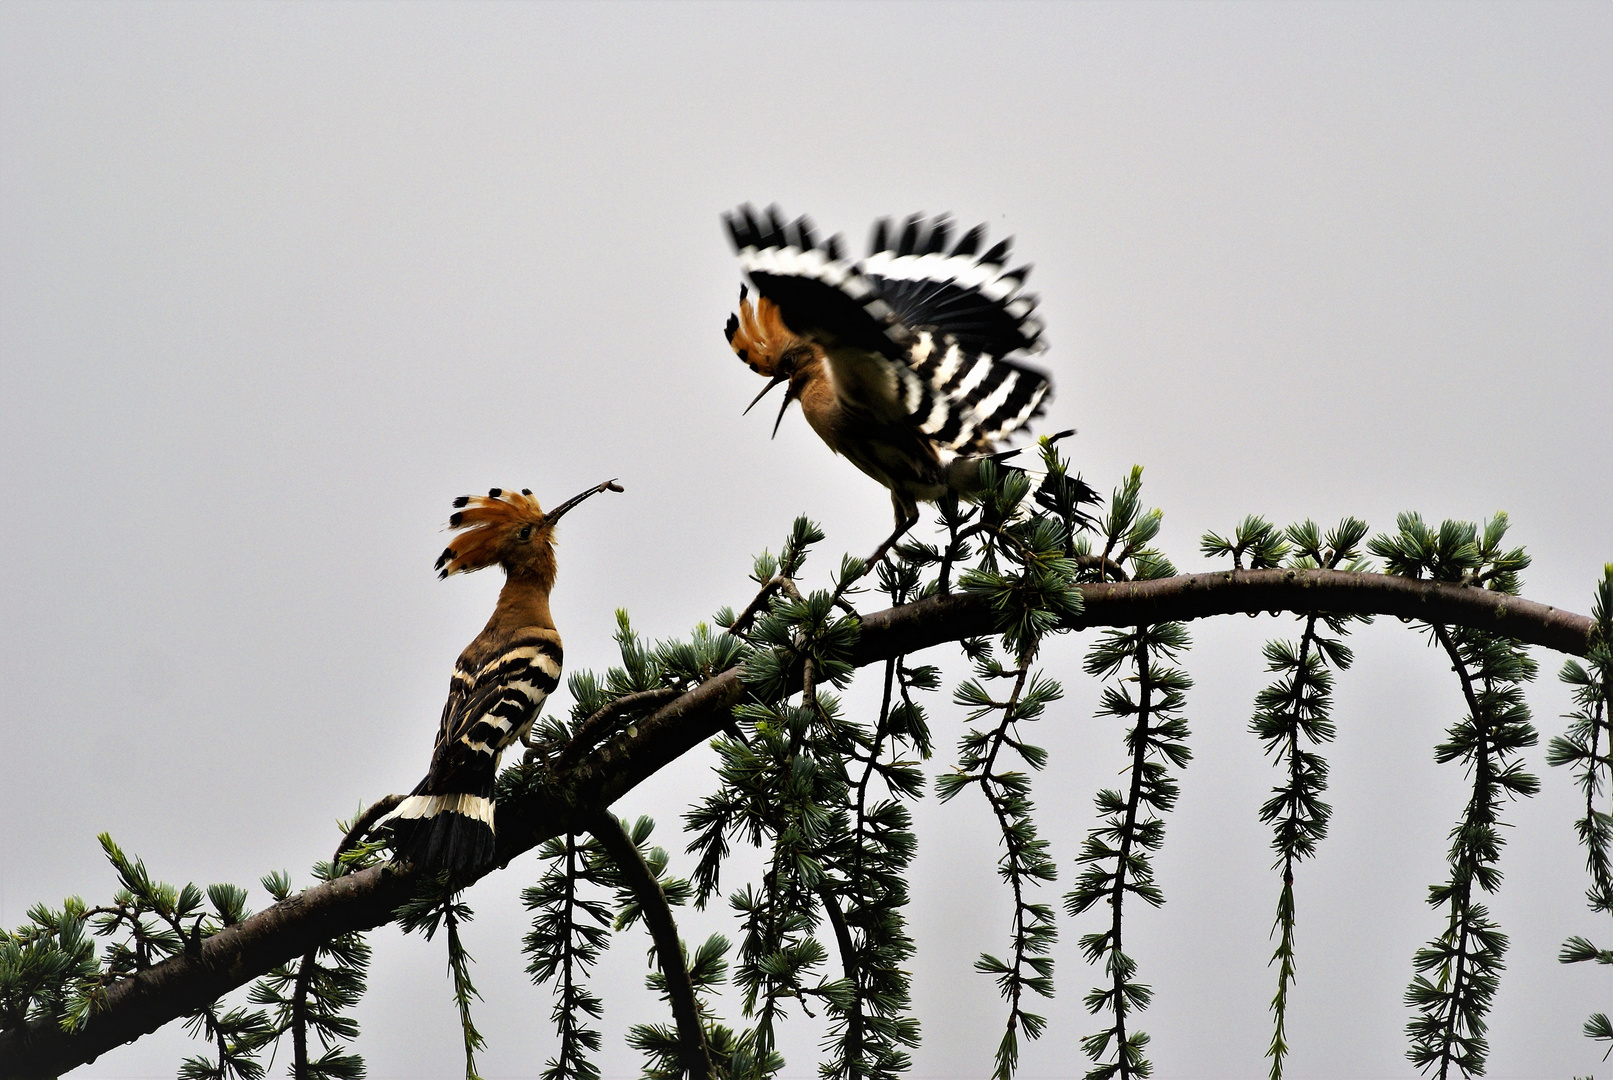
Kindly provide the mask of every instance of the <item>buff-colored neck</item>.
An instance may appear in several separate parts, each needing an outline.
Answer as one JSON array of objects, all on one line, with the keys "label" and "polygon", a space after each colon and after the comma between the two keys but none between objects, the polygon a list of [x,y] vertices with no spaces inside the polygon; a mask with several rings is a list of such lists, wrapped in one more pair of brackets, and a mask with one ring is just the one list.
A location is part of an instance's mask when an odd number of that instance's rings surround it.
[{"label": "buff-colored neck", "polygon": [[532,574],[511,573],[502,589],[489,627],[509,632],[528,627],[555,629],[549,605],[549,594],[553,579],[546,581]]}]

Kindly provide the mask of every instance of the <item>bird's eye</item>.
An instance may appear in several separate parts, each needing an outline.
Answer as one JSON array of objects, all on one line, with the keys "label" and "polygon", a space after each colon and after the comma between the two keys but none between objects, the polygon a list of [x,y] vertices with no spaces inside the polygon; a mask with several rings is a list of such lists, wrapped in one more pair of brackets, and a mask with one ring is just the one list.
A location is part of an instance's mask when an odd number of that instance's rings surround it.
[{"label": "bird's eye", "polygon": [[533,527],[530,523],[522,526],[517,535],[518,541],[525,542],[530,541],[533,531]]}]

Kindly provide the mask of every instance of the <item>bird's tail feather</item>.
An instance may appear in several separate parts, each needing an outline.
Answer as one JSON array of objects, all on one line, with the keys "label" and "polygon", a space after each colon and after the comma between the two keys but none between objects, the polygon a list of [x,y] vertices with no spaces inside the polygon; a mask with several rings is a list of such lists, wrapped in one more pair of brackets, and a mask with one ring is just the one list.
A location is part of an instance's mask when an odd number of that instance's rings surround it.
[{"label": "bird's tail feather", "polygon": [[466,794],[416,795],[405,799],[382,823],[392,834],[395,850],[395,861],[407,863],[426,873],[446,871],[457,873],[472,871],[490,862],[494,854],[493,801],[483,796]]},{"label": "bird's tail feather", "polygon": [[[989,460],[999,472],[1017,472],[1028,476],[1037,487],[1047,482],[1048,471],[1044,466],[1021,460],[1009,461],[1021,451],[1015,450],[985,456],[959,456],[946,465],[948,487],[966,498],[978,498],[983,492],[982,465]],[[1076,506],[1100,503],[1100,496],[1078,475],[1065,474],[1062,482],[1068,486],[1070,496]],[[1076,518],[1090,522],[1092,517],[1079,509]]]}]

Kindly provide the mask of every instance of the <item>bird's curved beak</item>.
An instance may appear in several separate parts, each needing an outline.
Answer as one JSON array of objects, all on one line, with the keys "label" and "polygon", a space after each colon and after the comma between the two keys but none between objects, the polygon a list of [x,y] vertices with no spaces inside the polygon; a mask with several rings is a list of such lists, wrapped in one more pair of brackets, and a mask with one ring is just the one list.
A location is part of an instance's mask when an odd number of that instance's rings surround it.
[{"label": "bird's curved beak", "polygon": [[777,431],[782,422],[783,417],[794,397],[794,387],[792,386],[786,393],[774,425],[770,438],[776,438]]},{"label": "bird's curved beak", "polygon": [[747,407],[742,414],[746,414],[774,388],[782,383],[789,381],[790,376],[788,372],[781,372],[774,375],[765,387],[758,394]]},{"label": "bird's curved beak", "polygon": [[[782,383],[788,383],[791,379],[792,371],[786,370],[774,375],[767,385],[749,404],[744,412],[745,415],[774,388]],[[775,437],[782,420],[784,414],[794,397],[793,387],[786,393],[773,429],[771,437]]]},{"label": "bird's curved beak", "polygon": [[584,501],[593,495],[606,490],[621,492],[625,489],[613,479],[589,489],[567,500],[543,516],[545,525],[551,525],[572,508]]}]

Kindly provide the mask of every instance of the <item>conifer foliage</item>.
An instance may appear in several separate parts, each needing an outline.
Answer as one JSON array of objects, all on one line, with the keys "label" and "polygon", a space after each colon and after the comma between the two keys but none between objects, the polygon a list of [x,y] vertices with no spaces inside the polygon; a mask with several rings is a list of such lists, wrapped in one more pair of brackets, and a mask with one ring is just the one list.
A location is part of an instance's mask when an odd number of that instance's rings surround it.
[{"label": "conifer foliage", "polygon": [[[1250,731],[1259,737],[1280,771],[1281,781],[1259,811],[1262,822],[1271,825],[1281,885],[1273,931],[1279,940],[1270,962],[1278,965],[1278,985],[1271,1004],[1275,1024],[1267,1052],[1272,1080],[1280,1078],[1288,1050],[1286,1023],[1288,993],[1296,974],[1295,930],[1297,919],[1295,873],[1298,863],[1313,856],[1326,835],[1332,809],[1322,798],[1327,786],[1328,765],[1313,748],[1332,740],[1336,731],[1331,717],[1333,672],[1349,669],[1354,653],[1342,641],[1352,622],[1371,620],[1369,615],[1312,611],[1301,614],[1303,628],[1299,641],[1273,640],[1264,649],[1267,666],[1278,678],[1258,694]],[[1250,516],[1237,527],[1231,541],[1209,532],[1200,547],[1207,557],[1230,556],[1236,568],[1270,568],[1367,570],[1358,548],[1369,529],[1363,521],[1348,517],[1324,536],[1310,519],[1279,531],[1263,518]]]},{"label": "conifer foliage", "polygon": [[[1478,895],[1497,892],[1502,877],[1497,865],[1503,843],[1500,814],[1506,800],[1535,795],[1539,780],[1524,770],[1517,754],[1538,742],[1522,692],[1522,683],[1533,679],[1538,666],[1517,643],[1492,633],[1425,623],[1429,639],[1447,655],[1459,680],[1467,712],[1434,751],[1438,763],[1460,762],[1471,782],[1471,793],[1461,818],[1450,832],[1449,879],[1429,887],[1429,905],[1446,910],[1446,929],[1413,957],[1416,973],[1405,997],[1416,1013],[1406,1027],[1411,1043],[1406,1055],[1421,1068],[1439,1077],[1483,1074],[1488,1051],[1486,1017],[1498,987],[1508,942]],[[1505,515],[1497,515],[1481,531],[1475,524],[1447,521],[1434,531],[1416,514],[1403,514],[1396,534],[1375,537],[1369,546],[1392,574],[1465,582],[1500,593],[1515,594],[1529,560],[1522,550],[1500,547],[1509,525]]]},{"label": "conifer foliage", "polygon": [[[919,844],[911,809],[932,781],[939,800],[978,799],[997,826],[997,870],[1011,913],[1002,944],[974,963],[1004,998],[993,1076],[1007,1080],[1047,1023],[1037,1002],[1055,994],[1053,952],[1061,919],[1076,930],[1098,1028],[1080,1038],[1092,1080],[1151,1076],[1149,1037],[1139,1023],[1152,998],[1126,935],[1166,899],[1153,871],[1190,751],[1186,623],[1150,610],[1093,635],[1082,669],[1102,684],[1098,716],[1118,724],[1127,762],[1122,781],[1097,793],[1094,822],[1073,856],[1075,880],[1056,911],[1057,854],[1036,813],[1034,778],[1051,764],[1033,738],[1037,726],[1071,721],[1059,673],[1045,669],[1048,638],[1087,627],[1099,598],[1185,581],[1156,543],[1163,517],[1144,503],[1140,468],[1125,476],[1095,517],[1052,440],[1041,441],[1038,475],[988,462],[979,503],[939,502],[940,542],[903,542],[867,577],[855,558],[814,579],[807,566],[824,534],[805,517],[752,565],[753,598],[676,640],[648,642],[618,612],[616,666],[568,676],[572,709],[535,725],[527,753],[498,777],[497,804],[557,807],[564,831],[536,836],[539,870],[521,895],[532,920],[522,947],[554,1023],[546,1080],[597,1080],[604,1003],[588,981],[605,948],[642,925],[650,938],[646,990],[664,1005],[664,1019],[627,1032],[648,1077],[764,1080],[782,1071],[779,1027],[799,1015],[816,1018],[824,1035],[816,1065],[823,1080],[894,1080],[909,1073],[922,1032],[912,1007],[909,873]],[[1480,1076],[1489,1056],[1487,1024],[1508,944],[1484,900],[1499,889],[1505,808],[1539,788],[1519,757],[1538,738],[1522,692],[1537,668],[1522,644],[1498,630],[1453,619],[1417,625],[1450,666],[1460,712],[1433,754],[1464,777],[1467,796],[1450,835],[1447,874],[1428,890],[1438,927],[1412,958],[1407,1057],[1428,1077]],[[0,938],[0,1048],[35,1030],[71,1038],[109,1006],[109,988],[202,946],[250,917],[244,888],[165,885],[103,835],[118,886],[108,904],[39,905]],[[1278,879],[1269,1071],[1278,1080],[1290,1053],[1288,1006],[1297,973],[1298,871],[1326,839],[1332,811],[1326,800],[1334,680],[1354,662],[1345,637],[1375,609],[1369,602],[1336,609],[1307,596],[1283,604],[1297,619],[1297,637],[1269,641],[1262,654],[1272,682],[1256,695],[1249,725],[1276,771],[1259,819],[1270,827]],[[234,1006],[221,998],[184,1014],[199,1051],[178,1066],[181,1077],[258,1080],[285,1041],[290,1076],[356,1080],[364,1075],[353,1011],[364,993],[369,921],[267,971]],[[1352,517],[1325,531],[1309,520],[1280,529],[1258,516],[1202,540],[1203,555],[1232,562],[1226,581],[1259,574],[1432,582],[1503,598],[1517,595],[1528,556],[1504,544],[1508,520],[1430,526],[1410,513],[1382,536]],[[1592,911],[1613,913],[1613,714],[1613,565],[1596,591],[1588,646],[1561,669],[1576,706],[1547,753],[1584,795],[1578,835],[1585,848]],[[723,686],[711,786],[686,808],[680,842],[653,843],[655,822],[618,820],[585,784],[688,701]],[[462,1026],[466,1078],[477,1077],[474,966],[459,933],[472,914],[468,880],[414,879],[392,919],[446,946],[449,989]],[[973,611],[966,629],[874,656],[872,702],[845,692],[865,664],[864,630],[879,603],[893,624],[905,612]],[[954,752],[939,763],[930,727],[943,672],[903,651],[956,640],[970,673],[951,688],[952,711],[966,726]],[[314,865],[314,885],[386,872],[388,849],[353,822],[334,859]],[[717,906],[732,929],[691,945],[678,932],[678,910]],[[1562,947],[1564,963],[1613,963],[1613,949],[1575,934]],[[261,881],[273,905],[293,900],[291,878],[280,872]],[[1599,1011],[1584,1021],[1585,1036],[1613,1043],[1613,1024]],[[0,1077],[40,1074],[0,1058]]]},{"label": "conifer foliage", "polygon": [[[1100,790],[1095,801],[1101,824],[1090,831],[1076,861],[1084,868],[1075,888],[1064,899],[1069,915],[1081,916],[1101,902],[1109,904],[1109,925],[1081,936],[1080,947],[1088,962],[1099,966],[1105,982],[1088,993],[1084,1002],[1093,1014],[1107,1013],[1112,1023],[1084,1039],[1082,1046],[1095,1065],[1086,1075],[1091,1080],[1148,1076],[1152,1067],[1145,1052],[1150,1036],[1127,1026],[1131,1013],[1145,1009],[1153,996],[1149,985],[1136,981],[1137,964],[1123,949],[1125,909],[1128,895],[1158,907],[1165,899],[1154,879],[1151,855],[1163,845],[1165,816],[1175,804],[1179,788],[1170,770],[1184,768],[1191,757],[1186,719],[1182,714],[1191,680],[1174,663],[1190,644],[1184,625],[1174,621],[1103,632],[1083,665],[1088,674],[1107,680],[1098,714],[1121,719],[1127,725],[1124,740],[1129,760],[1127,790]],[[1098,524],[1106,546],[1096,571],[1105,577],[1113,570],[1136,581],[1172,577],[1175,567],[1151,545],[1163,521],[1159,511],[1141,511],[1141,470],[1135,469],[1113,497],[1109,511]]]},{"label": "conifer foliage", "polygon": [[[1591,884],[1585,895],[1592,910],[1604,916],[1613,915],[1613,821],[1604,792],[1613,790],[1613,714],[1610,710],[1610,691],[1613,687],[1613,566],[1609,566],[1606,576],[1598,586],[1592,610],[1593,628],[1585,665],[1574,659],[1566,661],[1558,677],[1572,688],[1576,709],[1569,714],[1570,724],[1566,732],[1550,741],[1546,758],[1551,766],[1569,766],[1584,797],[1584,816],[1576,820],[1576,830],[1587,853],[1586,864]],[[1613,947],[1602,947],[1577,934],[1566,941],[1559,955],[1563,963],[1593,962],[1604,965],[1613,964]],[[1583,1023],[1586,1037],[1606,1043],[1613,1054],[1613,1023],[1606,1012],[1595,1012]]]}]

